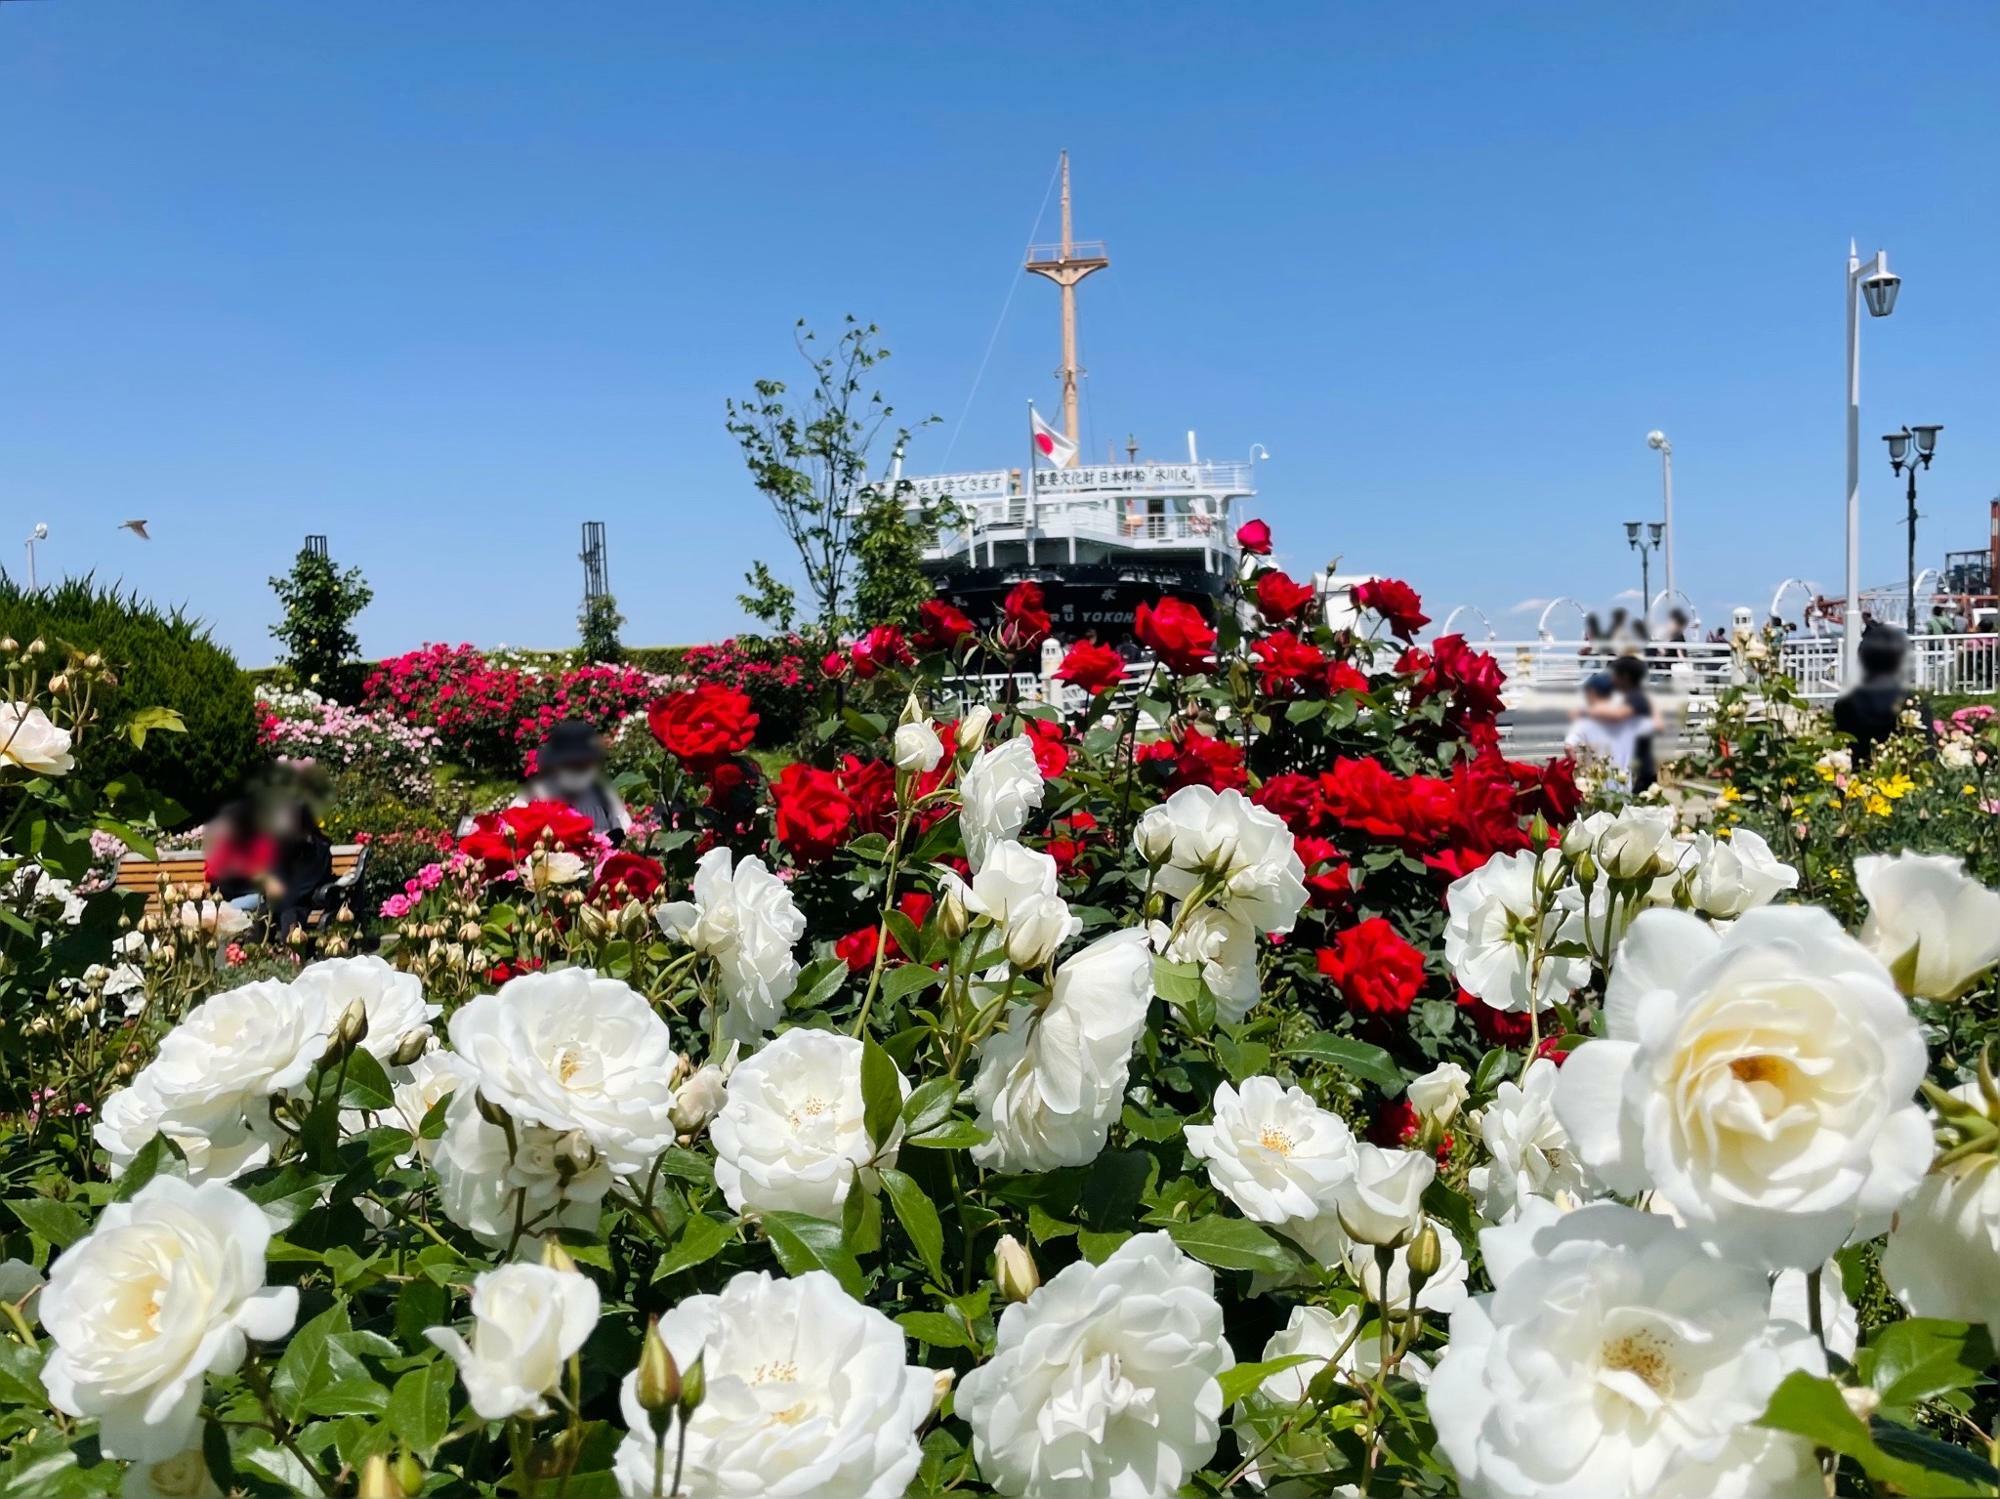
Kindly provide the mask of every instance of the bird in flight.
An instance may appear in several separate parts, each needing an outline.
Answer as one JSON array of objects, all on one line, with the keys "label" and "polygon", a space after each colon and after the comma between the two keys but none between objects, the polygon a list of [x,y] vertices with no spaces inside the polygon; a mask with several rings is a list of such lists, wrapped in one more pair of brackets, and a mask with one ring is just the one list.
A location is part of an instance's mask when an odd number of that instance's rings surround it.
[{"label": "bird in flight", "polygon": [[151,540],[147,528],[149,522],[145,519],[134,519],[120,523],[119,528],[129,530],[142,540]]}]

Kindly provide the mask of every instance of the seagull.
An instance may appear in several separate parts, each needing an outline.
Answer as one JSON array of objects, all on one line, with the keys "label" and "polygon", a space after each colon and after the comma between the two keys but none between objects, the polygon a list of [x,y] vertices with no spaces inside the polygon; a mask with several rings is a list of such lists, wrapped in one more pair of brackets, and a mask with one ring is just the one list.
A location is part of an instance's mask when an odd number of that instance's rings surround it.
[{"label": "seagull", "polygon": [[123,521],[117,528],[131,530],[140,540],[151,540],[147,530],[148,522],[145,518]]}]

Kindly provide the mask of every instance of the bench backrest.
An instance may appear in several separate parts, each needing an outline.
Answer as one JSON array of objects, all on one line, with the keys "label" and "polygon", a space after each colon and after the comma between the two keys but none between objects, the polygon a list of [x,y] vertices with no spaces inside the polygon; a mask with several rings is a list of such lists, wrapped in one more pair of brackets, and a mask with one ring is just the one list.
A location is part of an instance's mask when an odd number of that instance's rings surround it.
[{"label": "bench backrest", "polygon": [[[150,859],[133,852],[121,857],[115,879],[116,889],[156,894],[162,877],[170,884],[199,886],[203,884],[204,855],[197,850],[183,853],[165,853]],[[363,845],[334,845],[331,852],[333,878],[340,881],[353,873],[360,864],[364,851]]]}]

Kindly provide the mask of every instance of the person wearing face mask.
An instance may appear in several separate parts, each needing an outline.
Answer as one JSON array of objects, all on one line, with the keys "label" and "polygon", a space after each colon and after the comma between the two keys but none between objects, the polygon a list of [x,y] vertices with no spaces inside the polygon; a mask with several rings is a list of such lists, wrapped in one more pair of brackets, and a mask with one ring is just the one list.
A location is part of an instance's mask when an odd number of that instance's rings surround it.
[{"label": "person wearing face mask", "polygon": [[558,801],[591,818],[595,830],[615,844],[622,842],[632,820],[628,809],[603,773],[604,749],[596,730],[587,722],[571,719],[554,724],[537,755],[537,770],[513,803],[517,806],[533,801]]}]

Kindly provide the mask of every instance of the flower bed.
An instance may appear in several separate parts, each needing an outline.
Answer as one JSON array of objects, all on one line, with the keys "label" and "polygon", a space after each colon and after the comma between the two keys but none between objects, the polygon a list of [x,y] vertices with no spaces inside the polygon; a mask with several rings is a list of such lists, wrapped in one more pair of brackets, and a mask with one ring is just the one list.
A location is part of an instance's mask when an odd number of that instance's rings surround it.
[{"label": "flower bed", "polygon": [[[1992,1027],[2000,900],[1947,857],[1895,852],[1855,862],[1856,920],[1799,898],[1808,876],[1751,826],[1683,828],[1666,806],[1584,807],[1566,765],[1514,764],[1498,748],[1499,668],[1453,636],[1417,647],[1422,605],[1404,586],[1375,584],[1360,631],[1330,632],[1267,561],[1243,581],[1258,629],[1163,599],[1139,626],[1159,664],[1126,706],[1087,643],[1062,668],[1092,701],[1077,713],[1006,701],[943,719],[937,683],[973,651],[1034,661],[1050,622],[1027,584],[986,639],[933,611],[916,634],[873,630],[818,669],[830,681],[801,757],[769,778],[753,757],[762,708],[720,681],[669,697],[648,716],[650,789],[621,848],[558,803],[498,811],[413,869],[387,906],[381,956],[337,956],[231,986],[221,911],[139,927],[110,1027],[105,977],[60,974],[56,943],[11,1077],[23,1084],[1,1278],[16,1316],[0,1391],[0,1490],[31,1480],[57,1492],[258,1490],[368,1494],[1003,1495],[1976,1493],[1992,1486],[1994,1285],[2000,1284],[2000,1090],[1979,1058]],[[41,799],[66,748],[39,727],[6,793]]]}]

